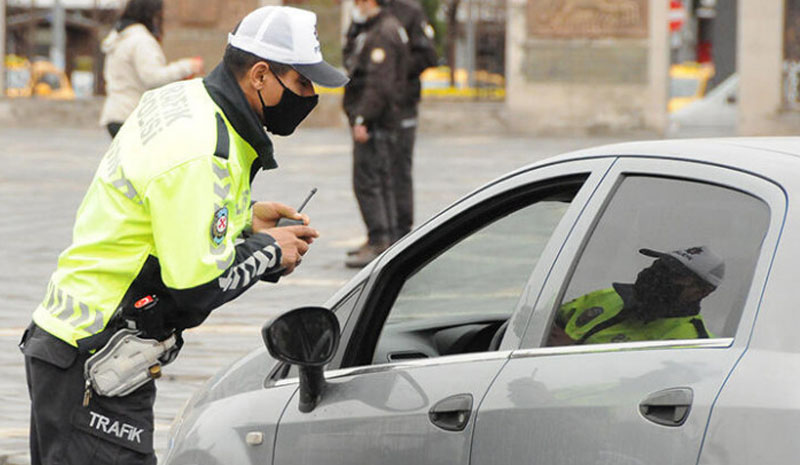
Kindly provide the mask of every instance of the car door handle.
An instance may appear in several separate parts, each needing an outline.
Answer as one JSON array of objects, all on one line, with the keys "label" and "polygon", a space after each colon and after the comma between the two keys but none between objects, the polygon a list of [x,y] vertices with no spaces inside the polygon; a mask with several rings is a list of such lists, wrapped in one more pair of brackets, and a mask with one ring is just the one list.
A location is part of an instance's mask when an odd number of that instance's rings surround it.
[{"label": "car door handle", "polygon": [[442,429],[449,431],[462,431],[467,425],[471,416],[473,403],[473,398],[471,394],[458,394],[446,398],[436,403],[429,411],[429,419],[433,424]]},{"label": "car door handle", "polygon": [[640,412],[645,418],[660,425],[673,427],[680,426],[685,422],[688,417],[693,399],[693,391],[689,388],[672,388],[656,392],[650,395],[643,401],[639,405]]}]

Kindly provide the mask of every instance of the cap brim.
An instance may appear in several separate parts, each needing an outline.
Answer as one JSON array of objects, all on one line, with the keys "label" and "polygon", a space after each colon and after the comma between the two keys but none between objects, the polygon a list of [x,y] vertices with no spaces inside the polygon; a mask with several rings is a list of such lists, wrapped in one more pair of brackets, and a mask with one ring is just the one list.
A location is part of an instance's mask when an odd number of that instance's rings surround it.
[{"label": "cap brim", "polygon": [[291,66],[302,75],[314,83],[323,87],[334,88],[341,87],[349,82],[349,78],[343,73],[323,60],[321,62],[313,64],[305,64],[301,65],[295,64]]},{"label": "cap brim", "polygon": [[660,252],[650,249],[642,248],[643,249],[639,249],[639,253],[646,256],[656,258],[661,258],[665,257],[670,256],[670,255],[666,253]]}]

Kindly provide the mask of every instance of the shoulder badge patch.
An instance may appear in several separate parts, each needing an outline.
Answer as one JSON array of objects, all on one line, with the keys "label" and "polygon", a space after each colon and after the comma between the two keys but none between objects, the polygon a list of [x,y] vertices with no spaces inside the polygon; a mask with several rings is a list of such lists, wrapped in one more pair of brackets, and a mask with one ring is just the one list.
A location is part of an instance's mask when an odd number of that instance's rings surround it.
[{"label": "shoulder badge patch", "polygon": [[373,49],[370,56],[372,61],[379,64],[385,61],[386,56],[385,52],[382,48],[378,47]]},{"label": "shoulder badge patch", "polygon": [[406,30],[404,27],[400,26],[399,28],[398,26],[398,34],[401,40],[405,45],[409,42],[409,38]]},{"label": "shoulder badge patch", "polygon": [[423,22],[423,28],[425,35],[428,39],[433,40],[435,35],[435,32],[431,24],[427,23],[428,22]]},{"label": "shoulder badge patch", "polygon": [[587,324],[599,316],[604,312],[604,308],[597,306],[586,309],[577,317],[575,323],[577,327],[581,327]]},{"label": "shoulder badge patch", "polygon": [[226,234],[228,226],[228,207],[222,207],[216,211],[214,217],[211,228],[211,234],[213,242],[217,245],[221,244]]}]

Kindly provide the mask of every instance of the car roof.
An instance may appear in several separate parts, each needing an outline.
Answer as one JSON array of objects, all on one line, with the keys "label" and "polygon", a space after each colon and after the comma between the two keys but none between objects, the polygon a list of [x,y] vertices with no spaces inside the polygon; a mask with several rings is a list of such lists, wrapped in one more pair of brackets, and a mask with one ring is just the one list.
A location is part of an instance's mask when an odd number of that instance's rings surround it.
[{"label": "car roof", "polygon": [[573,160],[614,156],[639,157],[662,157],[716,164],[730,167],[757,174],[778,181],[785,180],[787,175],[797,178],[797,170],[800,170],[800,137],[743,137],[737,138],[687,139],[676,139],[619,143],[588,148],[545,159],[527,166],[518,171],[524,171],[541,166]]}]

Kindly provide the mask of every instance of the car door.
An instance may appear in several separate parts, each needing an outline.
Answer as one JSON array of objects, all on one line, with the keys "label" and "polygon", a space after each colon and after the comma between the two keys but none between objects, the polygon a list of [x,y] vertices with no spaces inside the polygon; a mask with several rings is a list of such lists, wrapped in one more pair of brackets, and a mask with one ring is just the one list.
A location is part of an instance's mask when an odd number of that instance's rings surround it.
[{"label": "car door", "polygon": [[[683,464],[696,463],[713,404],[725,380],[744,351],[779,234],[786,206],[784,193],[770,181],[735,170],[693,162],[653,158],[619,158],[581,216],[540,294],[527,296],[536,306],[519,350],[514,351],[484,399],[477,414],[471,464]],[[672,251],[690,249],[694,254],[700,246],[712,250],[724,261],[724,277],[712,292],[700,302],[700,314],[708,334],[676,340],[650,339],[631,342],[624,335],[607,343],[552,346],[561,323],[556,320],[581,296],[597,296],[600,289],[635,289],[641,295],[645,286],[619,287],[625,283],[643,283],[641,271],[655,265],[653,257],[640,250]],[[586,325],[611,307],[596,306],[581,314]]]},{"label": "car door", "polygon": [[[280,419],[275,446],[274,464],[323,463],[327,465],[363,463],[406,464],[424,459],[425,463],[468,464],[475,409],[511,352],[497,352],[497,331],[509,320],[508,339],[521,337],[531,309],[520,305],[520,297],[533,287],[538,289],[577,217],[613,160],[600,159],[550,165],[502,179],[444,211],[387,252],[371,275],[359,303],[343,331],[339,354],[326,374],[328,385],[317,407],[311,413],[300,413],[296,394]],[[291,378],[276,382],[276,386],[298,382]]]}]

